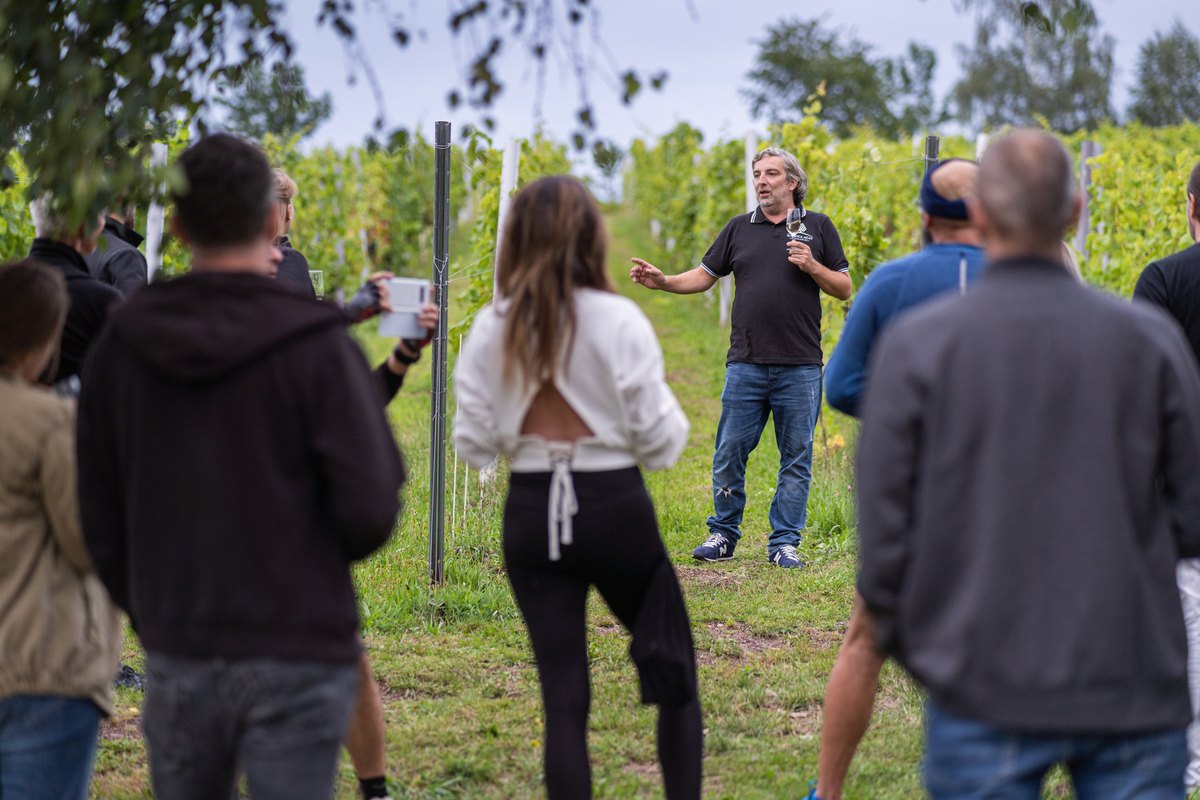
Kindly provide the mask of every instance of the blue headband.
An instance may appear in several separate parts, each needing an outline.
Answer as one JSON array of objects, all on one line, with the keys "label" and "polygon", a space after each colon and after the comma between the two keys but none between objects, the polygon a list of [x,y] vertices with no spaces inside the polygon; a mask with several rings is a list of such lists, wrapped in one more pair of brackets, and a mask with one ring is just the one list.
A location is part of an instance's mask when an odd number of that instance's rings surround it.
[{"label": "blue headband", "polygon": [[968,220],[968,213],[965,201],[961,199],[955,200],[949,200],[941,196],[934,188],[932,182],[932,175],[945,164],[964,159],[950,159],[941,162],[925,175],[921,186],[919,204],[923,211],[931,216],[936,217],[959,220]]}]

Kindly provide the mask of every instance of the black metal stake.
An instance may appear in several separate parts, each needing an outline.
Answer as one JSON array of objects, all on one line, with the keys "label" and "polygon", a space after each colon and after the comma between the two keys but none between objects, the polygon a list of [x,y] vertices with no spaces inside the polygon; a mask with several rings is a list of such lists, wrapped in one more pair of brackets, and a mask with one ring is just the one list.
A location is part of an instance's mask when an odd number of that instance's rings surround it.
[{"label": "black metal stake", "polygon": [[445,482],[446,448],[447,347],[448,343],[447,311],[448,301],[448,254],[450,213],[449,192],[451,124],[447,121],[437,121],[435,131],[435,191],[433,265],[433,279],[439,311],[439,322],[432,346],[433,368],[431,394],[429,536],[429,572],[431,584],[444,583]]}]

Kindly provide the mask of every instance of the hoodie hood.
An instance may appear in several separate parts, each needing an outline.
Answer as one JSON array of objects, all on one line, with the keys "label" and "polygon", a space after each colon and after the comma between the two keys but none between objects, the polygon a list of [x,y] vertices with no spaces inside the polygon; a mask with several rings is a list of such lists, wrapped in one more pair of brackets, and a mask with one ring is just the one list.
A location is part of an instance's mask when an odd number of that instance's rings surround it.
[{"label": "hoodie hood", "polygon": [[278,348],[319,331],[346,325],[345,317],[337,307],[300,294],[270,278],[248,273],[193,273],[169,281],[148,286],[115,311],[110,322],[113,335],[119,337],[135,355],[154,370],[180,382],[211,382],[246,366]]}]

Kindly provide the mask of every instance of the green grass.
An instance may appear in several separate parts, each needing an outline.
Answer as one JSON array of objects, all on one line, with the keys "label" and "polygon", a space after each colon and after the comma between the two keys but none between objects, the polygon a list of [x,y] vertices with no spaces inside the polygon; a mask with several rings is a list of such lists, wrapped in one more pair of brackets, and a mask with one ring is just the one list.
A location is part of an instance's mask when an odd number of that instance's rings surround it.
[{"label": "green grass", "polygon": [[[823,690],[851,607],[855,561],[851,464],[842,435],[819,436],[803,555],[807,569],[782,572],[766,562],[767,516],[778,458],[770,428],[749,462],[745,535],[732,562],[699,565],[689,552],[706,534],[704,519],[711,512],[710,473],[728,333],[717,326],[714,300],[653,293],[628,284],[627,259],[648,244],[634,219],[612,216],[612,269],[621,290],[640,301],[658,330],[670,381],[692,423],[689,445],[675,468],[646,475],[666,544],[683,583],[697,646],[706,733],[705,796],[737,799],[802,797],[816,770]],[[448,481],[455,480],[457,496],[448,495],[446,585],[432,590],[427,581],[429,366],[420,362],[390,410],[412,474],[396,535],[384,550],[357,568],[364,632],[385,696],[390,770],[401,798],[541,798],[542,726],[538,685],[530,648],[507,584],[500,553],[500,524],[505,478],[484,485],[449,455]],[[593,593],[589,614],[593,698],[590,741],[597,797],[632,798],[661,795],[655,757],[653,710],[637,704],[636,673],[627,655],[628,638]],[[847,797],[899,798],[919,795],[920,695],[898,670],[886,667],[874,722],[847,784]],[[142,742],[136,727],[138,692],[119,693],[119,714],[101,741],[93,792],[96,797],[149,797]],[[337,797],[355,798],[356,786],[348,758],[343,757]],[[386,343],[362,337],[376,358],[386,351]],[[127,659],[139,659],[135,641],[128,642]],[[850,432],[843,419],[828,423]],[[823,453],[822,438],[835,443]]]}]

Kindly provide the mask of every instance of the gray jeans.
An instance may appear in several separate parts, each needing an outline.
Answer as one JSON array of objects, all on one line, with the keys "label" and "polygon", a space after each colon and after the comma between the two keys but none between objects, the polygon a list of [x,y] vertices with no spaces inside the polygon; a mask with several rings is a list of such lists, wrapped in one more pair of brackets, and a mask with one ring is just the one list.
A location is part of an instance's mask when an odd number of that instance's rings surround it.
[{"label": "gray jeans", "polygon": [[256,800],[327,800],[331,795],[341,746],[357,692],[357,665],[260,659],[230,661],[189,659],[150,653],[146,659],[147,685],[143,723],[154,795],[161,800],[210,800],[234,797],[239,773],[245,773],[250,796]]}]

